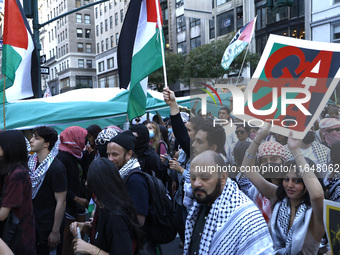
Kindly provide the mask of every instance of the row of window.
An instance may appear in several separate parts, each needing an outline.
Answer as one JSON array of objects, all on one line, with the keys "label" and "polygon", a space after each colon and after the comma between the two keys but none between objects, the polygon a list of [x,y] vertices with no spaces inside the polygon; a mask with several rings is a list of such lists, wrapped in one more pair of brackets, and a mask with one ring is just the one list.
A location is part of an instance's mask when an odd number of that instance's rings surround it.
[{"label": "row of window", "polygon": [[[107,64],[106,67],[107,65],[107,70],[110,69],[114,68],[114,58],[112,57],[106,60]],[[104,62],[105,61],[102,61],[98,63],[98,72],[102,72],[105,71]]]},{"label": "row of window", "polygon": [[[99,8],[99,13],[101,17],[102,15],[104,10],[104,13],[108,12],[107,11],[107,5],[105,4],[100,4],[98,8],[97,6],[95,9],[95,16],[97,20],[98,16],[98,10]],[[109,9],[112,9],[112,4],[110,0],[109,3]],[[118,1],[119,0],[114,0],[114,5],[116,6]],[[122,0],[120,0],[121,3]],[[104,8],[101,7],[104,6]]]},{"label": "row of window", "polygon": [[[190,41],[190,50],[192,50],[196,48],[201,46],[201,36],[197,36],[199,37],[191,38]],[[187,48],[186,41],[184,41],[177,44],[177,52],[180,53],[185,53],[187,52]]]},{"label": "row of window", "polygon": [[[92,66],[92,60],[88,59],[84,60],[85,59],[78,59],[78,68],[90,68],[91,70]],[[86,62],[86,67],[85,65]]]},{"label": "row of window", "polygon": [[[84,24],[91,24],[90,15],[88,14],[84,14]],[[78,13],[76,15],[76,23],[83,23],[83,15]]]},{"label": "row of window", "polygon": [[77,51],[80,52],[92,53],[92,44],[90,43],[85,43],[85,52],[84,49],[84,43],[79,43],[78,41],[77,46]]},{"label": "row of window", "polygon": [[[114,28],[113,27],[113,16],[110,16],[108,21],[108,19],[107,19],[103,22],[100,23],[100,33],[103,34],[104,30],[104,24],[105,26],[105,32],[109,31],[108,30],[109,23],[110,21],[110,29]],[[115,13],[115,26],[118,26],[118,13]],[[96,36],[99,36],[99,25],[96,25]],[[122,24],[124,18],[122,10],[121,9],[121,14],[120,19]]]},{"label": "row of window", "polygon": [[58,29],[62,27],[63,25],[67,23],[67,19],[65,18],[68,16],[65,16],[63,17],[58,20],[57,21],[57,27]]},{"label": "row of window", "polygon": [[[176,23],[177,33],[179,33],[186,30],[186,20],[184,15],[182,15],[176,18]],[[201,24],[201,20],[197,18],[190,18],[189,20],[190,28],[197,26],[199,26]]]},{"label": "row of window", "polygon": [[80,38],[84,38],[82,37],[87,38],[91,38],[91,29],[84,29],[84,35],[83,33],[83,29],[81,28],[77,28],[77,37]]},{"label": "row of window", "polygon": [[[82,0],[75,0],[75,4],[76,8],[78,8],[82,6]],[[83,0],[83,5],[86,5],[90,3],[90,0]]]},{"label": "row of window", "polygon": [[66,40],[68,36],[67,35],[67,29],[64,30],[66,31],[62,31],[58,36],[58,43],[59,43],[65,40],[65,38]]},{"label": "row of window", "polygon": [[[97,54],[100,54],[98,53],[103,52],[109,50],[109,49],[114,47],[114,36],[112,36],[110,37],[110,41],[109,43],[109,38],[106,38],[105,41],[105,48],[104,45],[104,40],[102,40],[100,44],[98,42],[97,45]],[[119,39],[119,33],[116,33],[115,38],[116,46],[118,45]]]}]

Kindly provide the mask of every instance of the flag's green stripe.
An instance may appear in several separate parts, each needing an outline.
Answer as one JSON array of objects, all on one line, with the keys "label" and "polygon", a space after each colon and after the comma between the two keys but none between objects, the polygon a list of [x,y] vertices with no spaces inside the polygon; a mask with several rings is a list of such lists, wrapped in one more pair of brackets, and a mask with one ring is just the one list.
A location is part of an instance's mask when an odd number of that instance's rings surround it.
[{"label": "flag's green stripe", "polygon": [[[3,46],[2,63],[2,74],[4,75],[13,82],[14,82],[15,77],[15,73],[22,60],[21,56],[19,55],[11,45],[4,44]],[[8,88],[7,83],[7,79],[6,82],[6,88]],[[3,88],[0,88],[1,92]]]},{"label": "flag's green stripe", "polygon": [[141,87],[140,83],[137,83],[137,84],[130,86],[129,93],[129,98],[127,114],[128,113],[129,120],[131,120],[136,117],[143,115],[145,113],[146,105],[146,97],[142,87]]},{"label": "flag's green stripe", "polygon": [[154,36],[150,39],[140,51],[134,55],[132,59],[131,76],[131,84],[136,84],[142,80],[150,74],[158,69],[162,66],[162,56],[161,51],[160,40],[158,30],[157,31]]}]

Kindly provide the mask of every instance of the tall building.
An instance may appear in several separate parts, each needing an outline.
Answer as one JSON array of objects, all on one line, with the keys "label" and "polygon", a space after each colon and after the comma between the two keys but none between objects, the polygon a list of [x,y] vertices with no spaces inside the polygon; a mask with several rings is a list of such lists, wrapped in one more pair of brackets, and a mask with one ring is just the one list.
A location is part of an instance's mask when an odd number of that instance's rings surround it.
[{"label": "tall building", "polygon": [[109,1],[99,4],[94,7],[96,48],[96,72],[98,79],[97,87],[101,88],[110,87],[115,87],[119,86],[117,57],[117,49],[120,31],[122,26],[129,1],[123,0],[109,0]]},{"label": "tall building", "polygon": [[[47,85],[51,88],[52,96],[74,88],[91,87],[96,84],[95,53],[95,42],[93,6],[68,15],[44,26],[40,31],[41,55],[46,55],[47,62],[44,65],[49,67],[50,71],[49,75],[42,75],[42,86],[43,90]],[[39,23],[42,24],[64,13],[79,7],[89,4],[93,0],[74,0],[70,1],[64,0],[47,0],[45,1],[39,1]]]}]

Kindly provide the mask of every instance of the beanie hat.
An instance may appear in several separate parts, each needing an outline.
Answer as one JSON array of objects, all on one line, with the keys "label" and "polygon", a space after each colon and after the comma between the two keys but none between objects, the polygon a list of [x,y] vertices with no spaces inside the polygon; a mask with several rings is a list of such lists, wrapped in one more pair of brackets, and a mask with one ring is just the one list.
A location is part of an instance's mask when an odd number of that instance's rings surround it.
[{"label": "beanie hat", "polygon": [[128,151],[130,150],[134,151],[135,148],[136,138],[131,131],[126,131],[119,134],[111,139],[110,142],[112,142],[116,143],[124,148]]}]

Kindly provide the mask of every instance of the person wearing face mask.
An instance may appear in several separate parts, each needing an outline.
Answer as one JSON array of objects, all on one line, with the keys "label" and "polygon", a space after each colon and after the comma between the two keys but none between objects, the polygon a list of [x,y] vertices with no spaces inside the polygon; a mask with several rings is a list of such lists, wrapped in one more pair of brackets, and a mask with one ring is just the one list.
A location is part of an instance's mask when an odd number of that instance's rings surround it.
[{"label": "person wearing face mask", "polygon": [[158,155],[162,155],[167,154],[167,149],[168,149],[165,143],[162,139],[160,130],[159,125],[155,122],[148,121],[144,121],[143,124],[147,127],[149,131],[150,143],[151,147],[153,147]]},{"label": "person wearing face mask", "polygon": [[136,139],[135,150],[135,154],[136,154],[142,171],[147,173],[151,175],[155,174],[157,178],[161,179],[162,180],[164,174],[161,173],[161,163],[160,158],[156,152],[155,153],[155,149],[149,146],[150,139],[149,136],[149,132],[148,128],[144,125],[131,125],[131,130],[135,136],[137,140]]},{"label": "person wearing face mask", "polygon": [[[330,149],[326,146],[320,143],[315,140],[315,132],[313,131],[308,131],[301,143],[301,148],[300,146],[301,153],[303,156],[308,158],[312,160],[316,165],[321,167],[322,169],[326,169],[330,160]],[[288,147],[288,145],[284,145],[285,150],[287,159],[289,160],[293,159],[293,156]],[[326,171],[323,172],[326,173]]]}]

